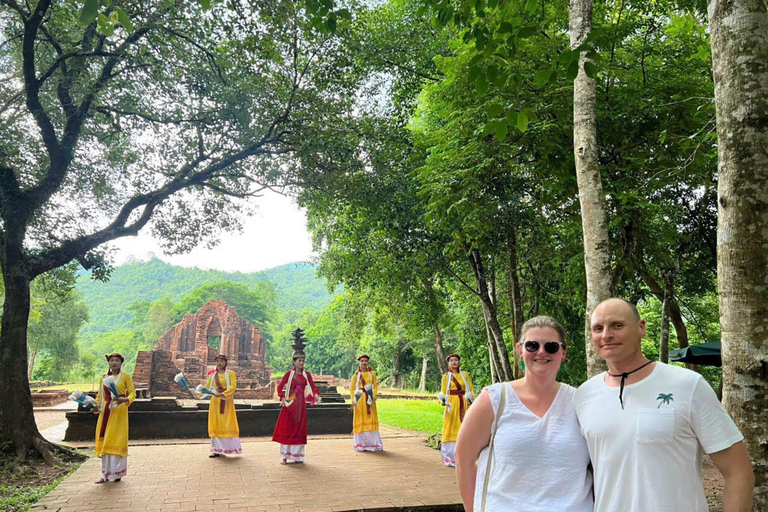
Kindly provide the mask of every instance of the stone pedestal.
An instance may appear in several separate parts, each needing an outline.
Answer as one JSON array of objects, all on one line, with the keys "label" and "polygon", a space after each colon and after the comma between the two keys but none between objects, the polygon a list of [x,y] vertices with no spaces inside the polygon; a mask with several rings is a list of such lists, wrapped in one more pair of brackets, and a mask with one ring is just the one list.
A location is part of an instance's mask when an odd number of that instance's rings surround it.
[{"label": "stone pedestal", "polygon": [[[129,439],[184,439],[208,437],[208,402],[201,402],[195,407],[182,407],[172,397],[168,399],[136,400],[129,409]],[[353,427],[353,413],[348,405],[338,404],[322,404],[308,408],[308,435],[333,434],[350,434]],[[258,406],[236,404],[236,408],[241,437],[272,436],[280,409],[280,403],[268,403]],[[88,441],[94,439],[96,424],[99,415],[88,412],[67,412],[68,425],[64,441]]]}]

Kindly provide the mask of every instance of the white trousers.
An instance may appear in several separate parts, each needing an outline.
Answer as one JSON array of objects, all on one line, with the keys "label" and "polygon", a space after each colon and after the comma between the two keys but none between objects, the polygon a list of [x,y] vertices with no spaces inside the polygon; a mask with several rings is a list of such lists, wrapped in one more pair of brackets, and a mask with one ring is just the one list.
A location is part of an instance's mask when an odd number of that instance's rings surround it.
[{"label": "white trousers", "polygon": [[305,458],[305,449],[306,445],[290,445],[280,444],[280,455],[282,459],[292,462],[304,462]]},{"label": "white trousers", "polygon": [[211,446],[210,450],[211,454],[226,455],[242,454],[241,440],[237,437],[223,438],[211,437]]},{"label": "white trousers", "polygon": [[376,431],[365,431],[358,434],[354,434],[354,445],[355,451],[383,451],[383,442],[378,430]]},{"label": "white trousers", "polygon": [[450,467],[455,467],[455,450],[456,442],[445,442],[441,444],[441,453],[443,464]]},{"label": "white trousers", "polygon": [[118,455],[110,454],[105,454],[101,457],[102,461],[102,466],[101,479],[108,481],[114,481],[127,475],[127,457],[122,457]]}]

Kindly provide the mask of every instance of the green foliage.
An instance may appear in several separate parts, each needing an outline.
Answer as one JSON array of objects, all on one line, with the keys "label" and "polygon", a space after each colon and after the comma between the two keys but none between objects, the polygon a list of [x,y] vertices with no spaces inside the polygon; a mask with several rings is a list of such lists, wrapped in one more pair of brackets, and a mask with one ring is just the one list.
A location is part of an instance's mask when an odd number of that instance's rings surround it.
[{"label": "green foliage", "polygon": [[264,325],[273,313],[270,309],[276,297],[274,286],[271,282],[259,282],[256,286],[256,290],[252,290],[245,284],[226,281],[201,286],[182,299],[173,308],[170,317],[170,325],[177,323],[187,314],[196,313],[203,305],[212,300],[222,300],[231,306],[236,308],[239,316],[248,320],[257,325]]},{"label": "green foliage", "polygon": [[[679,4],[595,4],[593,33],[581,48],[570,49],[567,2],[472,0],[394,0],[378,6],[351,5],[339,10],[332,1],[312,1],[304,9],[309,31],[332,32],[333,63],[315,76],[333,87],[331,104],[306,111],[299,121],[304,136],[292,162],[281,161],[284,175],[300,185],[299,202],[308,209],[308,224],[321,257],[318,272],[333,285],[342,284],[346,292],[332,299],[314,276],[301,280],[291,268],[274,269],[270,277],[275,287],[261,286],[263,276],[171,268],[157,261],[118,267],[106,289],[80,278],[77,285],[93,308],[89,336],[117,328],[126,330],[113,343],[145,343],[168,325],[170,309],[176,321],[209,299],[227,296],[244,316],[268,329],[268,359],[279,372],[290,367],[290,334],[298,325],[307,330],[308,369],[347,377],[356,368],[355,355],[367,351],[383,383],[415,387],[426,359],[428,389],[434,389],[440,374],[434,348],[435,332],[441,331],[446,352],[458,351],[478,387],[490,382],[487,329],[478,300],[478,277],[468,263],[468,253],[479,255],[508,350],[513,350],[512,284],[518,282],[524,318],[546,313],[563,322],[569,334],[567,359],[559,379],[576,386],[585,380],[583,317],[585,289],[581,223],[573,161],[572,81],[581,71],[596,80],[599,157],[609,221],[613,293],[637,301],[648,320],[649,334],[642,346],[649,356],[658,353],[658,285],[673,287],[692,341],[718,338],[715,282],[716,148],[708,34],[700,12]],[[254,50],[280,67],[286,57],[278,51],[279,41],[257,38],[246,45],[230,41],[231,48]],[[243,116],[235,104],[228,104],[237,119]],[[703,370],[713,384],[717,371]],[[282,271],[293,276],[284,284]],[[174,243],[185,239],[171,233]]]},{"label": "green foliage", "polygon": [[[147,262],[136,262],[115,268],[108,282],[104,283],[91,280],[87,274],[79,274],[76,286],[89,308],[91,321],[83,328],[84,336],[88,337],[116,329],[132,327],[132,318],[135,314],[136,321],[143,324],[148,312],[140,313],[136,309],[147,309],[152,302],[166,299],[174,303],[178,302],[193,290],[216,283],[229,282],[266,294],[264,300],[270,301],[269,296],[274,295],[274,307],[283,311],[300,310],[306,308],[321,308],[333,299],[324,280],[316,277],[314,267],[306,264],[289,264],[253,274],[231,273],[221,271],[176,267],[154,258]],[[233,289],[230,298],[238,301],[238,312],[242,315],[254,314],[253,321],[261,322],[263,318],[259,308],[264,306],[246,304],[249,296],[242,289]],[[204,303],[201,295],[185,306],[183,312],[179,310],[173,312],[175,321],[179,321],[184,313],[191,312],[195,305],[199,308]],[[209,288],[207,293],[206,297],[212,297]]]},{"label": "green foliage", "polygon": [[[356,117],[347,121],[351,135],[328,142],[325,150],[335,155],[334,162],[307,159],[305,172],[315,186],[301,193],[321,257],[319,271],[333,281],[343,283],[358,313],[354,319],[360,349],[373,352],[386,377],[418,373],[419,356],[430,350],[431,327],[441,326],[447,351],[458,350],[477,383],[488,383],[487,334],[466,256],[473,249],[482,259],[507,344],[513,338],[509,289],[514,275],[520,283],[524,318],[546,313],[560,320],[569,332],[569,356],[559,378],[576,386],[585,380],[583,321],[585,285],[580,211],[573,164],[572,81],[579,71],[578,55],[587,57],[583,72],[597,81],[597,106],[601,169],[610,224],[613,293],[637,301],[650,312],[655,311],[656,283],[675,273],[674,289],[690,332],[706,317],[717,318],[717,304],[705,299],[714,292],[714,218],[715,151],[712,83],[705,50],[709,45],[701,15],[664,2],[653,4],[601,4],[596,6],[593,33],[583,47],[572,50],[568,38],[568,7],[566,3],[458,1],[395,2],[363,11],[344,42],[360,53],[358,94],[362,97]],[[420,31],[429,5],[435,7],[433,26],[415,41],[400,35]],[[387,77],[386,108],[367,108],[380,102],[381,90],[367,85]],[[408,367],[396,369],[388,363],[396,356],[408,361]],[[379,56],[383,48],[399,58],[389,62]],[[515,269],[508,268],[512,248],[518,256]],[[431,284],[433,296],[425,291],[425,281]]]},{"label": "green foliage", "polygon": [[356,350],[352,348],[348,356],[338,348],[343,342],[335,306],[322,307],[335,300],[323,279],[317,278],[313,265],[291,264],[254,274],[230,273],[175,267],[154,259],[145,263],[135,263],[115,268],[111,280],[106,283],[90,281],[85,274],[78,277],[78,285],[92,312],[92,320],[80,337],[81,359],[75,371],[83,377],[103,373],[103,355],[116,350],[126,356],[125,369],[132,372],[137,351],[151,349],[163,334],[187,314],[194,313],[210,300],[222,300],[237,309],[239,315],[261,328],[267,343],[267,357],[270,364],[278,370],[290,368],[290,333],[294,323],[308,327],[309,347],[308,364],[313,372],[318,367],[332,371],[345,370],[338,375],[345,375]]}]

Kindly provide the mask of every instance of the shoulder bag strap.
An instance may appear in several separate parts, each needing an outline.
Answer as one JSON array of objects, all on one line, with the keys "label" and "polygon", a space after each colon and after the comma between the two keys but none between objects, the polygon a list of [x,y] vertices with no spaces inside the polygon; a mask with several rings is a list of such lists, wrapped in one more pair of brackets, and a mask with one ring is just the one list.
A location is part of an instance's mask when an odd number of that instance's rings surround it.
[{"label": "shoulder bag strap", "polygon": [[494,442],[500,418],[503,414],[506,400],[507,382],[502,383],[501,391],[501,395],[498,408],[495,416],[490,439],[488,457],[487,461],[483,486],[482,497],[480,512],[485,512],[487,498],[494,448]]}]

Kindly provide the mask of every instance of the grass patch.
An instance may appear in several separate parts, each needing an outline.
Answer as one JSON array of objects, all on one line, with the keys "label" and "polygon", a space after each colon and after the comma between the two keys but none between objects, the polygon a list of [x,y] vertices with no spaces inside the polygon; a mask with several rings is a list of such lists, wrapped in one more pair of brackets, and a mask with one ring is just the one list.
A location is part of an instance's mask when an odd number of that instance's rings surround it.
[{"label": "grass patch", "polygon": [[51,386],[43,387],[36,387],[32,388],[32,391],[48,390],[53,389],[65,389],[71,392],[78,390],[85,392],[97,389],[99,385],[97,381],[94,385],[94,381],[88,380],[90,381],[74,382],[69,382],[56,384]]},{"label": "grass patch", "polygon": [[443,408],[438,401],[399,399],[383,399],[377,401],[378,416],[381,423],[400,428],[432,434],[441,433],[443,424]]},{"label": "grass patch", "polygon": [[68,462],[58,467],[47,466],[42,460],[32,460],[20,465],[16,460],[4,457],[0,461],[0,479],[3,483],[0,487],[0,511],[9,512],[22,512],[27,510],[39,500],[56,487],[61,481],[72,473],[80,466],[80,462]]}]

